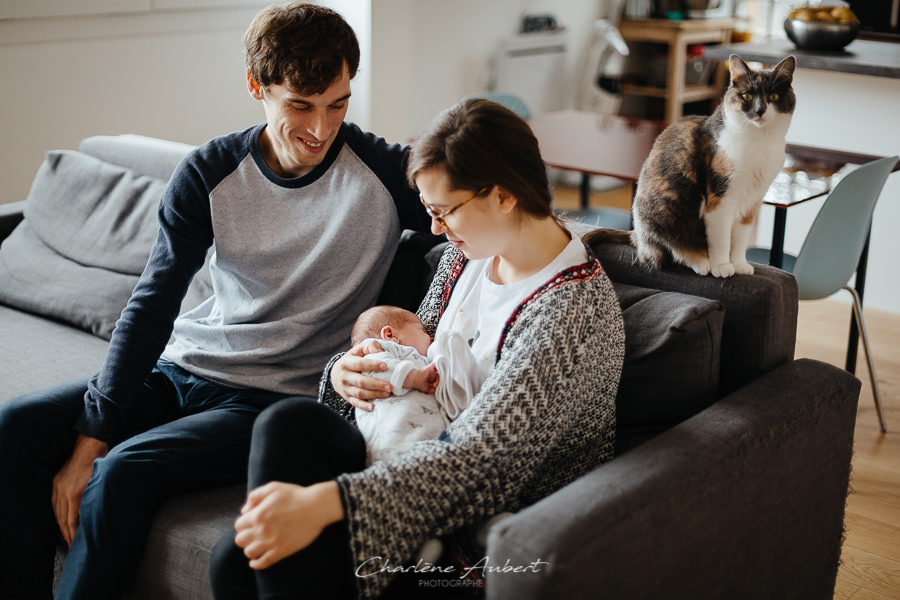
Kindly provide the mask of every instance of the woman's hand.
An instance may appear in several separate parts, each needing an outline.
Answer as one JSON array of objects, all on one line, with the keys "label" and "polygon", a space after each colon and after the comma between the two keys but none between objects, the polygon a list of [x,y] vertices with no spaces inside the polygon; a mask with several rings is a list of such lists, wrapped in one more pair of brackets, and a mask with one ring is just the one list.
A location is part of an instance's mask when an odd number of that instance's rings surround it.
[{"label": "woman's hand", "polygon": [[344,512],[337,484],[331,481],[307,487],[279,482],[273,482],[257,488],[250,493],[235,524],[236,531],[235,544],[244,549],[244,554],[250,559],[249,566],[257,570],[266,569],[281,560],[309,546],[327,526],[344,518]]},{"label": "woman's hand", "polygon": [[356,345],[348,351],[332,365],[330,379],[334,390],[353,406],[370,412],[375,408],[369,400],[386,398],[390,396],[392,390],[390,384],[380,379],[362,374],[366,371],[384,371],[387,367],[384,362],[364,357],[369,354],[381,351],[381,347],[376,341],[368,340]]}]

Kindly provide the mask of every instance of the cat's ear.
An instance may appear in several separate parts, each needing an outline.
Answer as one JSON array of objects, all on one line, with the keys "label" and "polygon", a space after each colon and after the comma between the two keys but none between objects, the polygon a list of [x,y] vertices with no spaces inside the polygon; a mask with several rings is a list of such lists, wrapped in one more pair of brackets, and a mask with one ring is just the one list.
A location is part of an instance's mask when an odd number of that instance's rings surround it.
[{"label": "cat's ear", "polygon": [[733,85],[738,82],[741,78],[745,78],[749,76],[751,71],[749,67],[739,56],[732,54],[729,58],[729,62],[730,78]]},{"label": "cat's ear", "polygon": [[773,70],[773,80],[776,84],[791,83],[796,63],[796,59],[792,56],[788,56],[778,63],[778,64]]}]

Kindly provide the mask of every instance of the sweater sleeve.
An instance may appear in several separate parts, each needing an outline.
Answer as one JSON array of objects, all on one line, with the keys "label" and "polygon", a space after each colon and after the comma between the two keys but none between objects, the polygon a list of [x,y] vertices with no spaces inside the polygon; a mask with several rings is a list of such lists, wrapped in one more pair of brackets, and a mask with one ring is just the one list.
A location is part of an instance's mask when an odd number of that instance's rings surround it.
[{"label": "sweater sleeve", "polygon": [[213,238],[207,187],[190,156],[180,163],[163,194],[158,212],[159,230],[146,267],[115,327],[104,363],[99,372],[90,379],[85,399],[85,407],[74,428],[81,433],[108,443],[114,439],[127,407],[131,404],[134,392],[150,373],[168,341],[183,298],[194,275],[202,266]]},{"label": "sweater sleeve", "polygon": [[522,309],[504,341],[500,358],[471,405],[448,427],[446,440],[422,442],[397,459],[376,464],[363,471],[338,477],[348,523],[357,585],[362,597],[376,597],[391,579],[384,562],[397,567],[411,558],[416,548],[433,535],[443,535],[507,510],[517,510],[555,491],[612,457],[615,422],[615,399],[624,353],[624,330],[618,303],[605,274],[556,288]]}]

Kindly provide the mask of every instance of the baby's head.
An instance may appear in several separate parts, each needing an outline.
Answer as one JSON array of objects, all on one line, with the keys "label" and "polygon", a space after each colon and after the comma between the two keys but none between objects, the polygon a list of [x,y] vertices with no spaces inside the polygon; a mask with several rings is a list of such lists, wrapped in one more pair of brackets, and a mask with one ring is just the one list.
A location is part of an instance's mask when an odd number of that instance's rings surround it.
[{"label": "baby's head", "polygon": [[394,306],[381,305],[370,308],[359,316],[351,332],[351,343],[355,345],[368,338],[374,338],[392,341],[404,345],[413,347],[422,355],[426,355],[428,348],[432,341],[420,319],[413,312]]}]

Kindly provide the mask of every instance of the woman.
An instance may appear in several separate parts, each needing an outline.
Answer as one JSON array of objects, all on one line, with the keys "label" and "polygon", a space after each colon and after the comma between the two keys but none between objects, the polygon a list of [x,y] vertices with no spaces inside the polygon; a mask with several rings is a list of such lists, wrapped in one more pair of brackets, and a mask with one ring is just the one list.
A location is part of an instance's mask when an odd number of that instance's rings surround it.
[{"label": "woman", "polygon": [[[367,408],[390,394],[383,381],[362,374],[381,367],[357,346],[332,363],[329,376],[324,377],[319,404],[301,400],[281,402],[261,416],[254,433],[248,497],[233,538],[224,538],[215,552],[211,571],[216,598],[271,597],[295,591],[311,598],[354,596],[375,598],[428,538],[463,531],[503,511],[516,511],[543,498],[612,457],[615,422],[615,399],[624,353],[624,330],[617,298],[597,259],[553,216],[552,197],[536,140],[525,122],[497,103],[475,99],[461,102],[438,117],[413,146],[407,173],[432,217],[432,231],[450,240],[419,314],[431,335],[452,328],[467,338],[478,357],[492,368],[479,393],[438,440],[421,442],[400,457],[364,468],[365,450],[359,433],[350,421],[354,406]],[[470,551],[464,558],[477,561]]]}]

